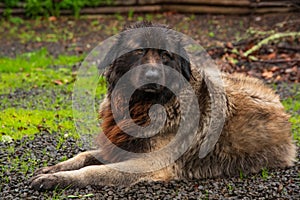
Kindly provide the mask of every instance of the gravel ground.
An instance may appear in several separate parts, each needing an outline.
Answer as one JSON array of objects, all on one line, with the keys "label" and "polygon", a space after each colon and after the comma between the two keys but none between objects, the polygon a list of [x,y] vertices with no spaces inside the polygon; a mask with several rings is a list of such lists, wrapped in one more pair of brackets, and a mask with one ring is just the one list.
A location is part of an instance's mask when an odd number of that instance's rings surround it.
[{"label": "gravel ground", "polygon": [[[89,187],[81,190],[75,189],[71,189],[42,192],[33,191],[29,185],[28,179],[31,177],[34,170],[29,164],[36,163],[41,167],[44,163],[55,164],[58,160],[62,160],[66,156],[69,158],[76,154],[85,150],[77,146],[80,141],[76,141],[72,138],[68,138],[60,149],[56,149],[59,136],[57,133],[50,134],[45,132],[36,135],[34,139],[25,138],[19,141],[15,141],[9,144],[0,143],[0,149],[4,149],[0,154],[0,162],[2,167],[0,187],[0,199],[52,199],[56,198],[63,199],[73,198],[96,199],[206,199],[204,198],[214,199],[300,199],[300,185],[299,174],[300,164],[299,160],[300,156],[300,152],[298,150],[298,160],[295,166],[287,169],[268,170],[266,175],[262,176],[262,173],[245,177],[239,177],[224,179],[195,180],[185,181],[173,181],[168,183],[158,182],[144,182],[128,187],[111,187],[93,188]],[[22,160],[21,164],[16,164],[15,159]]]}]

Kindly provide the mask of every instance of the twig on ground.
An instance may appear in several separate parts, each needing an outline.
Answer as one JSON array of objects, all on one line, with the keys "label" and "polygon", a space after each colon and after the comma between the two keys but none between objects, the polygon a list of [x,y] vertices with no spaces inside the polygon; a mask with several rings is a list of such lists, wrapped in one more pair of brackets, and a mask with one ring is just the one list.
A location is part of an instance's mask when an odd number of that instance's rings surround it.
[{"label": "twig on ground", "polygon": [[246,57],[247,57],[254,52],[258,50],[265,44],[266,44],[271,41],[277,39],[284,37],[290,37],[288,36],[296,37],[300,37],[300,32],[290,32],[286,33],[277,33],[270,36],[264,39],[257,44],[255,45],[244,53],[243,55]]}]

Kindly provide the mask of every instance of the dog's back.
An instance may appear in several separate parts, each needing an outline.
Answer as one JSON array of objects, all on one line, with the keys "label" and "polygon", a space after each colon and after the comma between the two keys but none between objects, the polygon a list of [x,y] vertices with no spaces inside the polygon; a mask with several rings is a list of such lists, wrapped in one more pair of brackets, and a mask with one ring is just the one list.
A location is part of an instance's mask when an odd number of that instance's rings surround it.
[{"label": "dog's back", "polygon": [[[292,140],[291,127],[289,121],[289,116],[286,114],[278,96],[269,88],[264,85],[260,80],[242,75],[238,74],[230,74],[232,75],[223,74],[223,79],[226,96],[226,108],[227,112],[224,127],[219,139],[213,150],[205,158],[195,161],[197,154],[192,150],[189,152],[195,154],[194,158],[187,152],[178,162],[184,166],[176,172],[181,176],[192,178],[201,178],[223,176],[233,176],[241,173],[246,174],[259,172],[263,167],[271,168],[292,166],[296,155],[296,147]],[[183,167],[186,171],[180,171]]]},{"label": "dog's back", "polygon": [[229,75],[224,77],[227,97],[231,108],[231,113],[228,117],[228,123],[225,127],[226,134],[223,136],[228,139],[225,141],[231,142],[232,146],[233,154],[239,154],[244,155],[246,160],[250,157],[257,158],[246,164],[250,166],[252,164],[254,165],[251,169],[251,171],[256,168],[255,165],[262,165],[261,167],[278,167],[291,166],[296,154],[296,148],[292,141],[291,127],[289,121],[289,116],[285,113],[284,108],[280,102],[278,95],[275,94],[273,90],[265,86],[260,80],[240,75]]}]

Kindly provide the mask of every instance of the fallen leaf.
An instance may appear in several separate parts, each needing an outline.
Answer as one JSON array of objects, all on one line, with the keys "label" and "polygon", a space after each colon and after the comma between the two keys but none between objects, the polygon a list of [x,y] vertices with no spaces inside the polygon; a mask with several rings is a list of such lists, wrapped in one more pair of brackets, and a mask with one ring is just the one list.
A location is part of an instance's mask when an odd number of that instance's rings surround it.
[{"label": "fallen leaf", "polygon": [[58,19],[54,16],[51,16],[47,19],[50,21],[56,21]]},{"label": "fallen leaf", "polygon": [[272,59],[276,58],[276,52],[274,52],[272,53],[267,55],[267,59],[271,60]]},{"label": "fallen leaf", "polygon": [[262,77],[267,78],[265,79],[269,79],[273,77],[273,72],[271,71],[265,71],[262,73]]},{"label": "fallen leaf", "polygon": [[270,71],[274,72],[279,70],[280,68],[277,66],[273,66],[270,70]]},{"label": "fallen leaf", "polygon": [[294,66],[292,69],[293,71],[297,73],[298,71],[299,73],[297,66]]},{"label": "fallen leaf", "polygon": [[54,80],[53,83],[57,85],[62,85],[64,83],[60,80]]},{"label": "fallen leaf", "polygon": [[280,75],[277,75],[275,79],[276,81],[280,81],[282,79]]},{"label": "fallen leaf", "polygon": [[294,71],[293,68],[287,68],[289,69],[285,69],[285,73],[292,73]]},{"label": "fallen leaf", "polygon": [[227,48],[232,49],[233,49],[233,44],[231,42],[227,42],[226,45]]}]

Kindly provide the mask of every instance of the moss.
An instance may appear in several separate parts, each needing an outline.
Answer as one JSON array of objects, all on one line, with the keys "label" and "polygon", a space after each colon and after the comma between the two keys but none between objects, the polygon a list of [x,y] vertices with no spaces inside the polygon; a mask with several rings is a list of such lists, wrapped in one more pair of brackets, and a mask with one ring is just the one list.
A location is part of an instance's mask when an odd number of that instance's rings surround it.
[{"label": "moss", "polygon": [[59,132],[77,137],[78,137],[75,130],[74,124],[72,120],[72,110],[60,110],[56,111],[40,110],[29,110],[21,109],[9,108],[4,110],[3,110],[1,116],[0,114],[1,128],[0,136],[2,139],[2,135],[7,135],[14,139],[20,139],[25,136],[29,136],[42,131],[46,131],[50,133],[54,131]]}]

